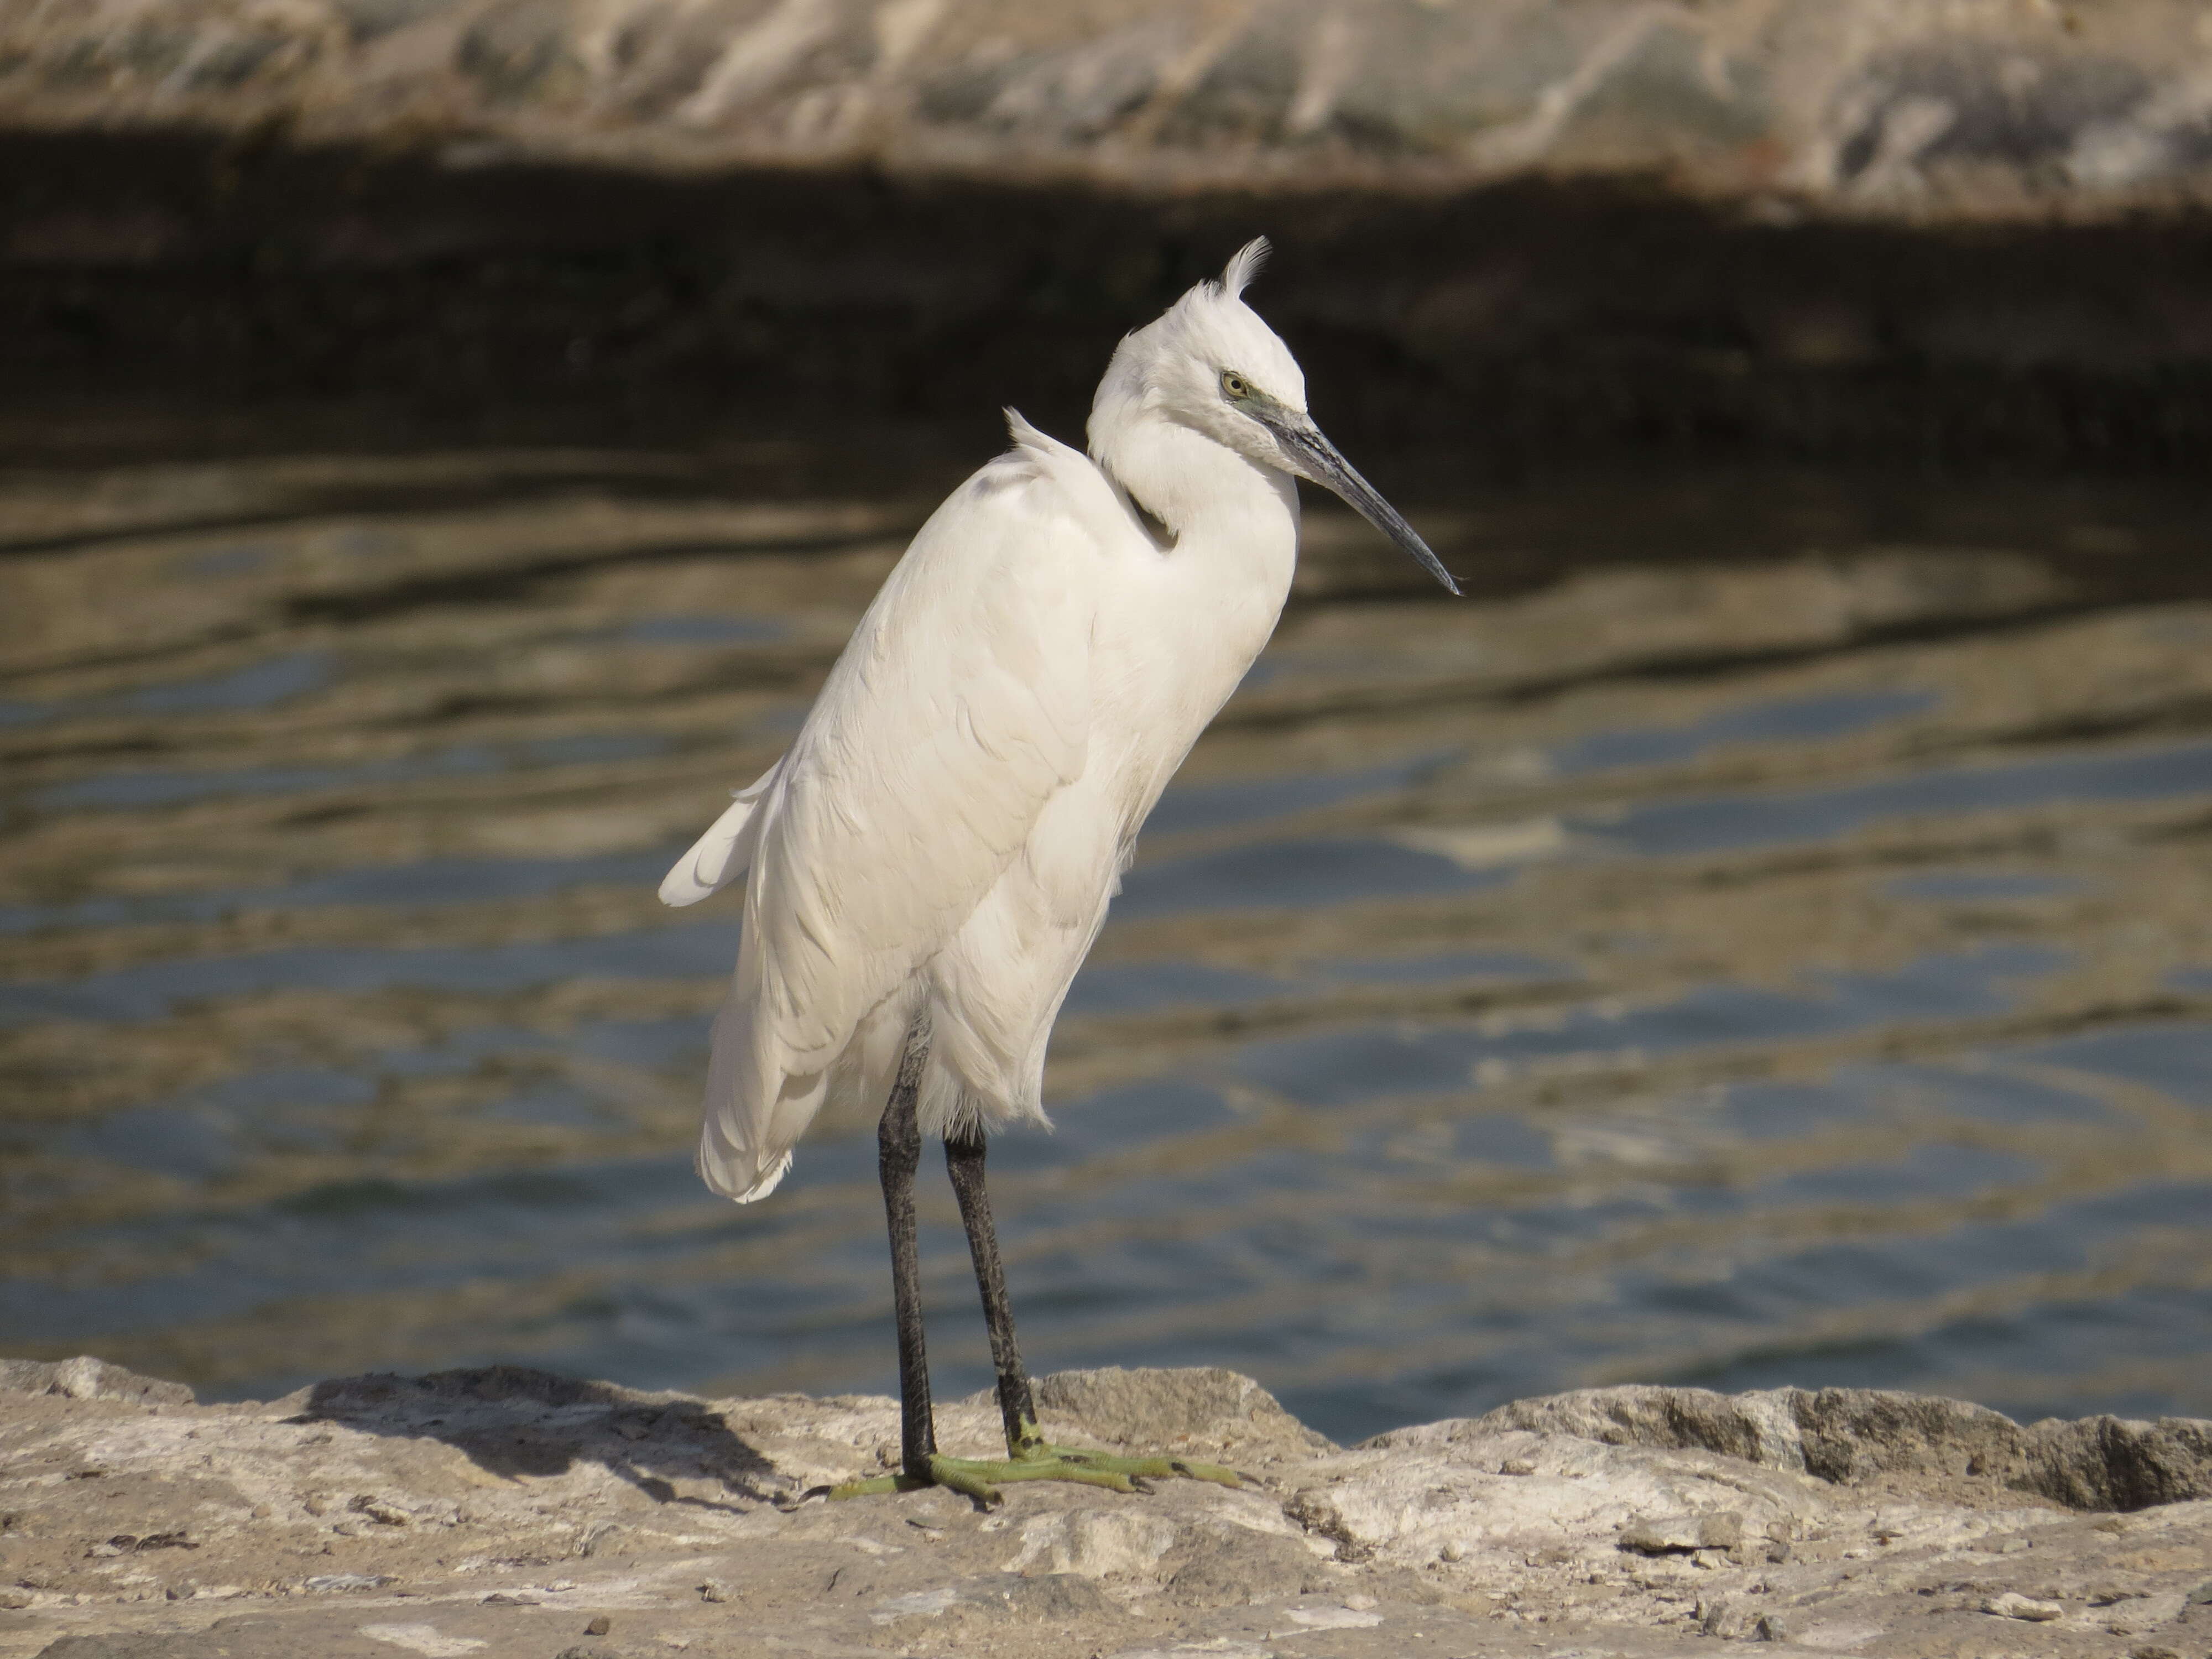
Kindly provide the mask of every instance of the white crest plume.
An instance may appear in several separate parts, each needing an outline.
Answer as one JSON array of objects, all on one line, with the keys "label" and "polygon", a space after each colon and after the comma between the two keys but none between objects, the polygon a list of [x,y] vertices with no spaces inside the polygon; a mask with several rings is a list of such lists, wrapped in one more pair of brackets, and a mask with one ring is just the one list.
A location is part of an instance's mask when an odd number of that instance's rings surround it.
[{"label": "white crest plume", "polygon": [[1222,289],[1230,299],[1239,298],[1249,283],[1261,273],[1272,251],[1271,244],[1263,234],[1251,240],[1232,256],[1224,268],[1221,282]]}]

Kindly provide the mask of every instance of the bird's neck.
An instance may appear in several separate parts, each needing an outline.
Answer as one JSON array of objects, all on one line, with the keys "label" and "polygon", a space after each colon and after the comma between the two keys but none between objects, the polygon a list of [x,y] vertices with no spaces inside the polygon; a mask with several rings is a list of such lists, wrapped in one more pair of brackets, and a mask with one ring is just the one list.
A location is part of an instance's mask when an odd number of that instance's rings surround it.
[{"label": "bird's neck", "polygon": [[1211,439],[1175,422],[1157,419],[1128,422],[1094,443],[1093,458],[1136,504],[1158,540],[1170,548],[1195,551],[1197,545],[1216,544],[1267,550],[1286,561],[1294,556],[1299,516],[1294,479],[1285,471],[1261,467]]}]

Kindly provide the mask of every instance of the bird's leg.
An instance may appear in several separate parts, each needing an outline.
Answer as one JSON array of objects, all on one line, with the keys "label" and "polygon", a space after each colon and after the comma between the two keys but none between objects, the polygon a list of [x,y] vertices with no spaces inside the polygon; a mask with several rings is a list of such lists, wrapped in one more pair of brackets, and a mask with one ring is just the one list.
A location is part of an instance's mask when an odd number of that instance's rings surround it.
[{"label": "bird's leg", "polygon": [[940,1485],[988,1506],[1001,1501],[996,1485],[1014,1480],[1057,1480],[1135,1492],[1147,1477],[1203,1479],[1236,1486],[1242,1478],[1230,1469],[1171,1459],[1121,1457],[1047,1443],[1036,1426],[1031,1392],[1016,1342],[984,1182],[985,1144],[980,1128],[962,1131],[947,1137],[947,1164],[970,1243],[998,1376],[1010,1456],[1005,1461],[947,1457],[937,1451],[924,1335],[913,1192],[921,1150],[916,1099],[929,1048],[928,1016],[925,1011],[914,1025],[878,1131],[879,1170],[890,1237],[901,1385],[902,1452],[900,1472],[831,1487],[831,1498],[848,1498]]},{"label": "bird's leg", "polygon": [[902,1473],[911,1480],[926,1482],[927,1461],[936,1449],[921,1293],[914,1189],[920,1158],[921,1137],[917,1118],[917,1091],[927,1054],[930,1030],[926,1009],[909,1031],[901,1065],[878,1128],[878,1167],[889,1231],[902,1405]]},{"label": "bird's leg", "polygon": [[937,1452],[924,1331],[913,1188],[921,1157],[917,1095],[927,1058],[931,1030],[926,1008],[909,1030],[896,1078],[878,1127],[878,1164],[889,1231],[901,1389],[901,1467],[898,1474],[850,1482],[830,1489],[831,1498],[848,1498],[934,1486],[948,1486],[987,1504],[1000,1502],[999,1494],[972,1461],[944,1458]]},{"label": "bird's leg", "polygon": [[986,1141],[980,1127],[970,1126],[945,1137],[947,1170],[961,1211],[981,1297],[997,1380],[997,1394],[1004,1423],[1009,1456],[1017,1460],[1041,1454],[1044,1443],[1037,1427],[1031,1389],[1016,1337],[986,1186]]},{"label": "bird's leg", "polygon": [[[829,1496],[837,1499],[942,1485],[989,1506],[1002,1501],[994,1482],[1027,1479],[1063,1479],[1129,1492],[1137,1489],[1127,1474],[1038,1461],[973,1460],[945,1457],[936,1449],[923,1329],[913,1188],[921,1150],[915,1099],[927,1057],[928,1030],[926,1013],[910,1033],[907,1049],[878,1132],[879,1168],[890,1234],[901,1381],[902,1454],[900,1472],[830,1487]],[[997,1292],[998,1319],[992,1325],[995,1356],[1001,1328],[1010,1345],[1012,1333],[987,1209],[981,1221]],[[1018,1352],[1009,1348],[1024,1422],[1033,1416]],[[1028,1430],[1037,1460],[1049,1454],[1031,1421]],[[976,1194],[981,1195],[981,1138],[975,1148]],[[968,1214],[968,1198],[963,1190],[963,1218]]]},{"label": "bird's leg", "polygon": [[986,1186],[986,1140],[980,1127],[972,1125],[946,1136],[946,1162],[969,1244],[994,1364],[1009,1462],[979,1466],[987,1480],[1048,1479],[1073,1480],[1127,1490],[1141,1490],[1146,1479],[1192,1478],[1237,1486],[1242,1478],[1226,1468],[1164,1457],[1127,1457],[1048,1443],[1037,1425],[1031,1388],[1017,1341]]},{"label": "bird's leg", "polygon": [[936,1484],[928,1467],[936,1451],[921,1304],[914,1192],[921,1146],[917,1112],[918,1088],[927,1061],[930,1036],[929,1015],[925,1008],[908,1031],[899,1069],[878,1127],[878,1166],[889,1233],[901,1391],[901,1469],[898,1474],[848,1483],[831,1489],[831,1496],[842,1498]]}]

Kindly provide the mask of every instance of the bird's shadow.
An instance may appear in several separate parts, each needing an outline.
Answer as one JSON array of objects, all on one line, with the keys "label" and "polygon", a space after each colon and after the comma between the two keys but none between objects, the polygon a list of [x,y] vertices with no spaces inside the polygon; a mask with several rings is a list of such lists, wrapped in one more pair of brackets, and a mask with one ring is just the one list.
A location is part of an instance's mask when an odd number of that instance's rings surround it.
[{"label": "bird's shadow", "polygon": [[[304,1408],[285,1421],[300,1425],[329,1423],[380,1436],[436,1439],[464,1453],[481,1469],[502,1478],[557,1476],[580,1463],[599,1463],[655,1501],[738,1513],[762,1502],[787,1502],[793,1487],[765,1455],[731,1429],[720,1412],[694,1398],[644,1392],[511,1364],[437,1372],[419,1377],[372,1374],[317,1382],[304,1391]],[[718,1481],[726,1499],[685,1494],[676,1482]]]}]

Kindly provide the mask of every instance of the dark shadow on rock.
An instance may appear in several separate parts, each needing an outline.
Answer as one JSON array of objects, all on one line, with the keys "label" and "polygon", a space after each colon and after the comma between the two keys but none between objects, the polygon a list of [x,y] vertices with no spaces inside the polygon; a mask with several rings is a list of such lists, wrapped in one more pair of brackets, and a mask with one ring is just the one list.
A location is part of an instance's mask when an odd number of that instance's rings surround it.
[{"label": "dark shadow on rock", "polygon": [[599,1462],[655,1501],[737,1511],[742,1505],[679,1494],[676,1480],[715,1478],[734,1498],[756,1503],[788,1497],[788,1486],[767,1458],[730,1428],[720,1413],[695,1399],[672,1394],[653,1394],[509,1364],[437,1372],[415,1379],[381,1373],[326,1381],[303,1390],[307,1405],[290,1422],[342,1424],[361,1432],[439,1440],[466,1454],[481,1469],[502,1477],[559,1475],[580,1462]]}]

